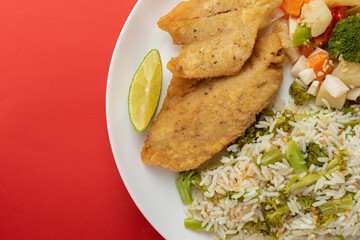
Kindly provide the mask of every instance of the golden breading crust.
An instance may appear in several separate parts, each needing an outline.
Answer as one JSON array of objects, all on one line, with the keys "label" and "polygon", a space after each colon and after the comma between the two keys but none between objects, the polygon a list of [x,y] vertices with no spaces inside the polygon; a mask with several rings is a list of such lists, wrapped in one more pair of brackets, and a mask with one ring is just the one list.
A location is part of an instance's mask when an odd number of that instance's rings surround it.
[{"label": "golden breading crust", "polygon": [[[259,9],[241,9],[224,14],[214,16],[210,19],[202,19],[194,26],[190,26],[182,27],[185,31],[187,28],[201,29],[196,31],[198,35],[199,40],[183,45],[182,49],[178,57],[171,59],[167,66],[174,76],[186,78],[206,78],[223,76],[228,75],[233,75],[239,72],[251,54],[257,36],[257,32],[261,23],[261,19],[257,17],[260,13]],[[200,25],[204,25],[202,32]]]},{"label": "golden breading crust", "polygon": [[[269,14],[262,16],[265,17],[262,22],[261,27],[267,26],[269,22],[272,11],[277,8],[281,4],[282,0],[192,0],[188,1],[184,1],[180,3],[170,12],[166,15],[160,18],[158,22],[158,26],[165,31],[169,32],[171,34],[179,30],[180,30],[178,24],[182,22],[185,22],[201,18],[209,18],[216,15],[225,13],[230,12],[237,9],[244,8],[258,8],[262,9]],[[182,44],[185,42],[174,41],[174,44]],[[173,38],[175,36],[171,35]]]},{"label": "golden breading crust", "polygon": [[141,155],[143,163],[163,168],[167,168],[177,172],[196,168],[243,134],[248,127],[255,121],[256,114],[263,110],[274,98],[282,81],[282,63],[284,56],[279,37],[275,34],[270,34],[259,38],[252,56],[239,75],[198,81],[193,81],[189,79],[173,78],[168,89],[168,93],[161,110],[156,119],[150,127]]},{"label": "golden breading crust", "polygon": [[158,23],[158,26],[170,34],[175,44],[182,44],[183,47],[178,57],[171,59],[167,66],[175,77],[199,79],[233,75],[239,73],[242,67],[251,54],[254,45],[258,30],[269,23],[269,19],[273,11],[281,4],[281,0],[221,0],[217,1],[211,0],[191,0],[186,2],[182,2],[177,6],[167,15],[161,18]]}]

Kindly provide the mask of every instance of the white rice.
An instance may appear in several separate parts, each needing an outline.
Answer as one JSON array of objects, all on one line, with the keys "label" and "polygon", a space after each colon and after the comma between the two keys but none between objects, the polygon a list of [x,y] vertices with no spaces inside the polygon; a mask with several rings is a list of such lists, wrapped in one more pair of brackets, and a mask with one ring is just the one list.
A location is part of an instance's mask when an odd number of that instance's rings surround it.
[{"label": "white rice", "polygon": [[[276,125],[285,109],[276,105],[273,109],[275,113],[273,117],[266,117],[256,124],[256,128],[268,128],[272,133],[258,138],[256,142],[245,145],[242,150],[238,144],[231,145],[226,149],[234,155],[227,157],[223,157],[221,161],[224,165],[212,170],[204,168],[199,171],[201,178],[200,185],[206,188],[205,194],[195,190],[193,196],[194,201],[185,211],[186,215],[202,222],[207,231],[214,231],[220,239],[251,239],[251,235],[259,239],[259,234],[250,232],[242,227],[249,222],[265,221],[261,204],[268,198],[280,197],[281,192],[288,184],[292,176],[296,175],[290,164],[286,159],[267,166],[260,166],[263,152],[275,148],[284,153],[288,138],[296,141],[305,158],[307,157],[306,150],[307,145],[314,142],[324,149],[328,157],[321,158],[317,160],[325,164],[322,166],[310,165],[308,174],[324,171],[330,161],[339,156],[340,152],[345,150],[349,153],[343,156],[347,164],[345,171],[326,174],[318,179],[315,184],[303,188],[291,194],[287,200],[290,213],[285,219],[283,227],[271,227],[271,231],[275,233],[281,239],[331,239],[340,235],[346,238],[353,239],[360,235],[360,126],[344,128],[342,124],[360,118],[359,115],[355,116],[327,108],[323,108],[310,104],[300,108],[290,103],[286,108],[292,110],[297,122],[288,122],[293,127],[291,132],[287,132],[280,128],[276,129]],[[311,205],[314,209],[333,199],[340,199],[348,192],[354,193],[352,210],[344,213],[338,213],[338,218],[323,228],[317,229],[315,211],[306,212],[297,201],[299,195],[312,195],[317,200]],[[225,195],[230,191],[236,192],[230,198]],[[305,177],[307,173],[297,174],[301,178]],[[297,117],[303,114],[310,115],[310,117]],[[213,196],[218,197],[218,201],[212,201]]]}]

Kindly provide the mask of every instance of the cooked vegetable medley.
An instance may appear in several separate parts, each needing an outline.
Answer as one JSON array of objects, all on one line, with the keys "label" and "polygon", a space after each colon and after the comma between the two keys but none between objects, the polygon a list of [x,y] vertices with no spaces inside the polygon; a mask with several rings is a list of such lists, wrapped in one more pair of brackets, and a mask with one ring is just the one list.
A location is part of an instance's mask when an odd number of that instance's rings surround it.
[{"label": "cooked vegetable medley", "polygon": [[335,0],[284,0],[280,8],[284,13],[284,20],[279,20],[288,26],[288,37],[283,29],[276,28],[284,43],[288,38],[292,42],[291,46],[285,44],[284,47],[289,56],[294,64],[291,70],[292,75],[296,78],[297,84],[292,84],[289,90],[290,95],[294,100],[295,104],[301,105],[308,101],[312,96],[316,97],[316,104],[319,105],[341,109],[346,102],[353,103],[360,103],[360,6],[355,6],[360,2],[349,0],[345,1]]}]

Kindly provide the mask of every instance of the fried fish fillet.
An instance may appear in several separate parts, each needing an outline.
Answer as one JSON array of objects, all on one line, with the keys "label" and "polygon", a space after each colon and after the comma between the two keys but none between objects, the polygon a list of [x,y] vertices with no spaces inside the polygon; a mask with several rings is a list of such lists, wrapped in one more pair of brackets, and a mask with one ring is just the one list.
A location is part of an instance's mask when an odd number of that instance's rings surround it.
[{"label": "fried fish fillet", "polygon": [[[217,15],[210,18],[194,20],[196,26],[185,26],[183,29],[189,28],[189,30],[204,25],[204,31],[197,30],[199,37],[199,41],[184,44],[178,57],[171,59],[167,66],[174,76],[186,78],[204,78],[217,77],[227,75],[233,75],[239,72],[246,61],[251,55],[259,27],[261,23],[261,19],[257,17],[260,13],[259,9],[241,9],[230,12],[226,14]],[[202,34],[207,29],[207,33]]]},{"label": "fried fish fillet", "polygon": [[180,78],[173,78],[168,89],[168,93],[160,112],[150,128],[141,153],[142,160],[146,164],[169,169],[177,172],[196,168],[243,134],[248,127],[255,121],[256,115],[268,105],[274,98],[282,81],[282,63],[284,56],[279,37],[274,33],[260,38],[255,46],[254,53],[239,75],[233,76],[196,81]]},{"label": "fried fish fillet", "polygon": [[270,16],[275,9],[281,4],[281,0],[221,0],[217,1],[209,0],[191,0],[186,2],[182,2],[177,6],[167,15],[161,18],[158,23],[158,26],[170,34],[175,44],[182,44],[183,46],[179,56],[171,59],[167,66],[175,77],[190,78],[198,79],[232,75],[239,73],[242,67],[251,54],[254,45],[258,30],[269,23]]},{"label": "fried fish fillet", "polygon": [[[168,32],[172,37],[174,44],[180,45],[181,44],[188,43],[199,40],[199,34],[210,34],[215,31],[208,25],[202,25],[198,26],[202,32],[193,31],[197,24],[201,23],[201,20],[212,19],[212,17],[219,15],[225,15],[234,11],[245,8],[251,9],[256,8],[260,10],[262,15],[256,17],[261,18],[261,27],[268,26],[272,12],[281,4],[282,0],[191,0],[189,1],[184,1],[180,3],[168,14],[160,18],[158,25],[161,29]],[[216,25],[216,22],[212,23]],[[191,25],[194,28],[190,28]],[[216,34],[217,29],[215,29]]]}]

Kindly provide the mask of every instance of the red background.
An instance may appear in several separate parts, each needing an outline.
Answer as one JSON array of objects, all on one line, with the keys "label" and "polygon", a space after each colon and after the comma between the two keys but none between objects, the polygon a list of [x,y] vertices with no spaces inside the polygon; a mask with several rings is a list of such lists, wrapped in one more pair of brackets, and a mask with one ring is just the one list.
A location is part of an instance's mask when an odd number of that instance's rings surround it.
[{"label": "red background", "polygon": [[117,38],[126,19],[137,0],[0,0],[0,239],[163,239],[142,215],[131,199],[116,168],[109,143],[106,125],[105,106],[105,99],[108,68]]}]

